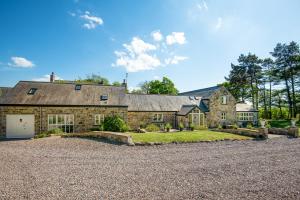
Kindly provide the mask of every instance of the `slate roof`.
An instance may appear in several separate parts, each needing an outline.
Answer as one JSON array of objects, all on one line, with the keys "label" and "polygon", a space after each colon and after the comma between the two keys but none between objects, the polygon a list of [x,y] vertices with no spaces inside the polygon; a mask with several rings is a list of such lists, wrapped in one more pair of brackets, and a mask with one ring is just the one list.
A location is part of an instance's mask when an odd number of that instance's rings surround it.
[{"label": "slate roof", "polygon": [[252,106],[252,105],[245,103],[237,103],[236,106],[236,111],[239,112],[258,112],[258,110],[254,109]]},{"label": "slate roof", "polygon": [[180,111],[182,106],[185,105],[196,105],[198,106],[200,104],[201,98],[191,98],[187,96],[182,96],[160,95],[154,95],[132,94],[126,94],[126,97],[123,104],[128,105],[128,111],[171,111],[176,112]]},{"label": "slate roof", "polygon": [[[125,87],[109,86],[105,86],[97,84],[81,84],[81,90],[77,91],[75,89],[75,83],[57,83],[43,82],[25,81],[21,81],[16,84],[16,86],[9,90],[5,98],[0,98],[0,104],[4,104],[6,105],[10,104],[17,105],[82,105],[93,106],[106,105],[103,101],[100,101],[100,96],[108,94],[108,98],[107,105],[111,106],[126,106],[121,104],[122,99],[124,99],[125,93]],[[29,95],[26,93],[32,88],[36,88],[37,90],[34,95]]]},{"label": "slate roof", "polygon": [[179,93],[179,95],[184,96],[198,96],[204,98],[208,98],[216,91],[221,87],[223,86],[212,86],[214,87],[210,87],[196,90],[184,92],[183,93]]},{"label": "slate roof", "polygon": [[0,98],[4,98],[4,96],[13,88],[7,87],[0,87]]},{"label": "slate roof", "polygon": [[191,112],[195,107],[199,107],[196,105],[183,105],[180,110],[177,114],[177,115],[184,116]]}]

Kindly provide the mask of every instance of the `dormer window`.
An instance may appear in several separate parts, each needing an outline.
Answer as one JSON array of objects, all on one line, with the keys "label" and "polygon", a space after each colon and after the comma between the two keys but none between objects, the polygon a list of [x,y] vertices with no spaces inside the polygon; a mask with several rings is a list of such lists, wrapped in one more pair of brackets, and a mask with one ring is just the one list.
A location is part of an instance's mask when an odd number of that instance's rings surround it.
[{"label": "dormer window", "polygon": [[108,99],[108,95],[101,95],[100,98],[101,101],[107,101]]},{"label": "dormer window", "polygon": [[81,85],[75,85],[75,90],[77,91],[81,90]]},{"label": "dormer window", "polygon": [[28,92],[27,94],[30,95],[34,95],[37,90],[37,88],[31,88]]}]

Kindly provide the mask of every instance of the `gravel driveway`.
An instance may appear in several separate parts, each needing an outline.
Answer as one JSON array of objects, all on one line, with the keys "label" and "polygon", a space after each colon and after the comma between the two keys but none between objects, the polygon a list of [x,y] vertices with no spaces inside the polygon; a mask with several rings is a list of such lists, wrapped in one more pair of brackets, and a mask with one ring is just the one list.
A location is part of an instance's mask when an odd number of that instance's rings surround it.
[{"label": "gravel driveway", "polygon": [[300,199],[300,139],[277,138],[265,141],[228,141],[211,143],[175,144],[157,146],[137,147],[120,146],[86,139],[64,138],[47,138],[36,140],[10,141],[0,141],[0,199],[133,199],[265,199]]}]

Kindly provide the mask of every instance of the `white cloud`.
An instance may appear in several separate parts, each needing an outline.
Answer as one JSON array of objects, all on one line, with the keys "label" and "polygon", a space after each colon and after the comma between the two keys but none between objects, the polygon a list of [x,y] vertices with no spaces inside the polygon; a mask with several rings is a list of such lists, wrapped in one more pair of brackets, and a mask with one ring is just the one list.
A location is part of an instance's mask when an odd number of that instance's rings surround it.
[{"label": "white cloud", "polygon": [[104,23],[102,19],[100,17],[92,16],[89,11],[87,11],[84,13],[86,14],[79,16],[87,22],[82,26],[85,28],[90,29],[94,29],[98,26],[103,24]]},{"label": "white cloud", "polygon": [[162,78],[159,76],[154,76],[153,79],[156,80],[160,80]]},{"label": "white cloud", "polygon": [[115,66],[120,66],[125,67],[128,72],[134,72],[147,70],[151,70],[161,65],[161,64],[160,60],[155,56],[157,55],[151,55],[150,52],[156,50],[156,47],[153,45],[145,42],[139,38],[138,37],[134,37],[131,42],[130,44],[123,44],[124,48],[125,48],[124,51],[115,51],[115,54],[117,57],[116,63],[112,65]]},{"label": "white cloud", "polygon": [[165,59],[165,64],[167,65],[172,64],[176,65],[177,64],[181,61],[183,61],[187,59],[188,59],[188,57],[180,56],[175,56],[177,55],[173,56],[174,57],[170,58]]},{"label": "white cloud", "polygon": [[156,47],[153,45],[149,43],[144,42],[144,41],[137,37],[134,37],[129,45],[127,44],[123,44],[124,47],[132,54],[141,54],[148,51],[155,50],[156,50]]},{"label": "white cloud", "polygon": [[163,36],[159,30],[157,31],[155,31],[151,33],[151,34],[153,38],[153,40],[157,41],[161,41],[163,38]]},{"label": "white cloud", "polygon": [[[46,82],[50,82],[50,75],[48,74],[46,75],[45,75],[39,78],[35,78],[31,80],[35,81]],[[63,80],[63,79],[56,75],[55,76],[55,80]]]},{"label": "white cloud", "polygon": [[215,27],[217,30],[221,28],[223,24],[223,19],[220,17],[219,16],[217,23]]},{"label": "white cloud", "polygon": [[21,57],[11,57],[12,62],[14,63],[10,64],[12,63],[8,63],[9,66],[24,68],[31,68],[35,66],[35,64],[31,61],[25,58]]},{"label": "white cloud", "polygon": [[196,5],[198,9],[202,11],[203,10],[208,11],[208,7],[206,1],[202,1],[201,3],[197,3]]},{"label": "white cloud", "polygon": [[186,43],[185,33],[183,32],[172,32],[172,34],[168,35],[166,38],[166,42],[168,45],[172,45],[178,43],[176,44],[181,44],[181,45]]},{"label": "white cloud", "polygon": [[[187,57],[180,56],[176,56],[174,52],[170,52],[166,43],[170,45],[175,43],[180,44],[185,44],[186,40],[183,32],[174,32],[167,36],[167,41],[155,45],[146,42],[138,37],[133,37],[129,44],[123,44],[123,50],[114,52],[117,58],[115,62],[111,65],[114,67],[123,67],[129,72],[135,72],[155,69],[159,67],[164,66],[171,64],[177,64],[182,61],[187,59]],[[150,33],[155,41],[160,41],[164,38],[159,31],[155,31]]]}]

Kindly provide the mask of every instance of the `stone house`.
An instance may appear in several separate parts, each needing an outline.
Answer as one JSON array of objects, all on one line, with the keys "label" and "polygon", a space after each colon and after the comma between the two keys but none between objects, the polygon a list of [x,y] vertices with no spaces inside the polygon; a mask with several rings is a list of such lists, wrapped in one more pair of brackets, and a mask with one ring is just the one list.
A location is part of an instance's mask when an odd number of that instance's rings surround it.
[{"label": "stone house", "polygon": [[244,102],[240,102],[242,103],[237,103],[236,106],[237,124],[237,125],[241,127],[245,127],[249,124],[254,125],[258,125],[258,110],[253,108],[253,106]]},{"label": "stone house", "polygon": [[0,134],[5,135],[10,138],[31,137],[35,134],[55,128],[59,128],[66,132],[83,132],[101,124],[105,116],[112,115],[119,115],[127,122],[127,105],[123,105],[122,102],[125,96],[125,87],[106,86],[95,84],[56,83],[50,82],[43,82],[21,81],[14,87],[10,89],[8,93],[0,98]]},{"label": "stone house", "polygon": [[0,134],[10,138],[31,137],[35,134],[55,128],[59,128],[66,132],[84,132],[100,125],[106,116],[113,115],[120,115],[132,130],[154,123],[160,126],[170,123],[176,129],[181,122],[186,128],[191,124],[200,127],[215,127],[219,125],[234,124],[236,121],[236,102],[233,96],[223,87],[214,87],[182,93],[176,96],[168,95],[150,95],[130,94],[126,93],[126,84],[119,86],[106,86],[99,84],[81,84],[73,82],[60,83],[58,82],[46,82],[20,81],[12,88],[6,88],[1,90],[0,103]]}]

